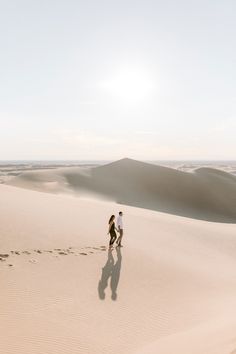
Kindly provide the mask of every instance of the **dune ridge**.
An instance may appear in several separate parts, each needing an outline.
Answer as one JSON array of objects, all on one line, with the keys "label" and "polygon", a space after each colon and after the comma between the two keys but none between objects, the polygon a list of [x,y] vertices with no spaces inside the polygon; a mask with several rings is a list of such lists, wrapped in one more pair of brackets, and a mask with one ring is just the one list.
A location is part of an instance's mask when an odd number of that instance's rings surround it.
[{"label": "dune ridge", "polygon": [[223,171],[211,168],[200,168],[192,172],[185,172],[166,167],[154,165],[126,158],[106,165],[90,168],[74,167],[40,171],[26,172],[12,179],[9,184],[20,187],[27,188],[54,193],[71,193],[80,196],[92,195],[126,205],[154,210],[187,217],[218,222],[223,222],[236,223],[236,176]]}]

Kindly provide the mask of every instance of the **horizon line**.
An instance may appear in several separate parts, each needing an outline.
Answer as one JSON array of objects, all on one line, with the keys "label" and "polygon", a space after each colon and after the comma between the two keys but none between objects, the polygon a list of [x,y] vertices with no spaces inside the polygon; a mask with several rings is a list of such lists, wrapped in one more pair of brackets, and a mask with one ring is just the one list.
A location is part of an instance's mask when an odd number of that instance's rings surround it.
[{"label": "horizon line", "polygon": [[[0,162],[106,162],[117,161],[125,159],[125,158],[120,158],[118,159],[0,159]],[[196,159],[183,159],[146,159],[126,158],[132,160],[147,161],[153,161],[174,162],[181,162],[185,161],[196,162],[225,162],[229,161],[232,162],[236,162],[236,159],[200,159],[202,158]]]}]

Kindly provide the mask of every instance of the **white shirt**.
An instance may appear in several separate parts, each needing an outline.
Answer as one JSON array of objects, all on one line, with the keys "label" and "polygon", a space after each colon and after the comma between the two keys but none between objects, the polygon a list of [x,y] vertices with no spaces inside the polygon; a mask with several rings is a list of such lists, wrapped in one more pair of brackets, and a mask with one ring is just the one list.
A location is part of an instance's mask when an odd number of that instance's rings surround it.
[{"label": "white shirt", "polygon": [[122,217],[120,214],[117,219],[117,226],[121,228],[119,229],[123,229],[123,222]]}]

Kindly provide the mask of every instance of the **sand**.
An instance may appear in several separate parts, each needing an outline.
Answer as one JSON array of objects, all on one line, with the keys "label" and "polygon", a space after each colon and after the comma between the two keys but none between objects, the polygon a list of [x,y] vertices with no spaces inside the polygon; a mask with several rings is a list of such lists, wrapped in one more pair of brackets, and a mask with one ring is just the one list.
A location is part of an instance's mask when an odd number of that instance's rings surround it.
[{"label": "sand", "polygon": [[[0,185],[0,269],[3,286],[0,293],[1,329],[1,339],[0,354],[56,354],[87,353],[184,354],[236,354],[236,224],[227,222],[215,222],[200,219],[198,211],[193,218],[130,205],[118,205],[108,187],[107,194],[101,193],[98,199],[86,192],[73,196],[71,185],[65,187],[68,179],[63,180],[61,175],[72,174],[71,170],[59,169],[57,181],[53,178],[54,171],[37,171],[34,176],[37,190],[33,190],[32,179],[26,184],[24,175],[24,188],[10,185]],[[117,214],[120,209],[124,212],[125,231],[123,248],[108,252],[107,219],[113,213]],[[58,188],[49,193],[43,183],[37,183],[43,175],[51,174],[51,182],[57,182]],[[82,175],[78,168],[73,168],[75,178]],[[209,214],[224,217],[213,209]],[[104,179],[109,173],[107,169],[110,165],[105,167]],[[85,179],[92,173],[84,170]],[[212,172],[204,171],[208,179]],[[223,174],[223,184],[228,177]],[[125,187],[126,179],[120,182]]]},{"label": "sand", "polygon": [[25,188],[52,193],[67,193],[76,194],[79,196],[96,196],[96,198],[104,199],[127,205],[164,212],[187,217],[211,221],[236,223],[236,176],[220,170],[212,168],[199,168],[191,172],[185,172],[171,168],[141,162],[129,159],[123,159],[113,163],[93,168],[74,167],[49,170],[25,172],[9,181],[9,184]]}]

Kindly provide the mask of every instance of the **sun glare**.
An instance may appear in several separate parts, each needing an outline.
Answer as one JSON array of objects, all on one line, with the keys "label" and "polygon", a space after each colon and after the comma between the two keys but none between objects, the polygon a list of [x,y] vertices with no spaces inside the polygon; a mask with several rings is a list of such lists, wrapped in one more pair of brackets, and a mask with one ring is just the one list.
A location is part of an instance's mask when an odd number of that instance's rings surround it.
[{"label": "sun glare", "polygon": [[136,101],[146,99],[150,93],[153,87],[153,85],[151,81],[146,74],[140,71],[128,70],[125,71],[123,70],[110,79],[106,81],[102,82],[101,87],[114,97],[124,100],[129,101]]}]

